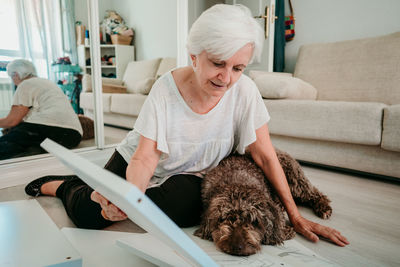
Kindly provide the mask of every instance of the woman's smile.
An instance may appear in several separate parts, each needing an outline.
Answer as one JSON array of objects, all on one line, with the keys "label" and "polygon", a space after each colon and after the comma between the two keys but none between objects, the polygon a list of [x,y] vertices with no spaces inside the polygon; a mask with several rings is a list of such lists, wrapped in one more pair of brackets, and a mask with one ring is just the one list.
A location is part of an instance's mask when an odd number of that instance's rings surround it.
[{"label": "woman's smile", "polygon": [[215,82],[214,82],[210,80],[210,83],[215,87],[218,89],[222,89],[226,87],[227,86],[221,83]]}]

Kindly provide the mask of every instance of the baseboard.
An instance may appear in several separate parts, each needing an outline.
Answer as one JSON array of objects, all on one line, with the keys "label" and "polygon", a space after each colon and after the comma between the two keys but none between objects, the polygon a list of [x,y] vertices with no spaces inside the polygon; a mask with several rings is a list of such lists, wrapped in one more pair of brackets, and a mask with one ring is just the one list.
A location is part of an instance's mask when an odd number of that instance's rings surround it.
[{"label": "baseboard", "polygon": [[396,177],[382,175],[371,173],[356,170],[327,165],[316,163],[300,160],[296,160],[302,165],[313,167],[316,167],[329,170],[331,171],[335,171],[347,174],[350,174],[361,177],[376,180],[383,180],[387,182],[395,183],[396,184],[400,184],[400,178]]}]

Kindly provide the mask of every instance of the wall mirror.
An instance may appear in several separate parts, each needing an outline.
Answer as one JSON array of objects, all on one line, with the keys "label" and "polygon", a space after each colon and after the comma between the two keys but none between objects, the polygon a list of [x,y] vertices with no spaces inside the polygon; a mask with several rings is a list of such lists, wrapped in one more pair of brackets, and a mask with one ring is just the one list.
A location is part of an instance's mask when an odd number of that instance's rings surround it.
[{"label": "wall mirror", "polygon": [[[3,37],[0,42],[0,118],[4,118],[9,114],[12,104],[16,87],[6,72],[6,64],[15,59],[27,59],[33,63],[37,72],[37,76],[51,81],[58,86],[70,101],[75,114],[83,113],[79,106],[80,70],[78,66],[77,46],[75,32],[75,10],[80,10],[82,5],[87,10],[85,1],[62,0],[58,1],[2,0],[2,9],[0,13],[0,19],[3,25],[8,25],[0,30]],[[3,164],[44,157],[43,151],[27,148],[17,154],[8,156],[3,153],[0,164]],[[78,145],[77,149],[94,147],[95,141],[85,140]],[[0,131],[2,136],[7,134],[6,127],[1,127],[4,132]],[[80,15],[87,20],[88,13]]]},{"label": "wall mirror", "polygon": [[[176,65],[177,49],[177,7],[179,0],[168,0],[136,1],[120,0],[114,1],[68,0],[52,1],[2,0],[4,3],[1,15],[3,21],[16,21],[11,25],[17,25],[3,30],[3,36],[10,36],[13,42],[2,39],[0,49],[0,60],[3,64],[0,74],[0,92],[1,96],[0,117],[7,116],[12,104],[14,92],[14,86],[5,71],[5,63],[17,58],[24,58],[29,59],[34,63],[40,77],[46,78],[56,83],[75,81],[73,73],[63,73],[54,71],[52,64],[58,58],[68,55],[73,65],[77,64],[80,68],[80,75],[88,74],[94,76],[96,64],[100,66],[99,70],[100,76],[109,82],[113,80],[123,80],[126,69],[130,62],[152,60],[163,58],[170,58],[174,63],[169,63],[171,67]],[[93,83],[92,92],[87,92],[86,96],[81,97],[79,105],[80,112],[96,121],[96,109],[104,110],[105,118],[94,131],[95,137],[81,142],[77,149],[101,148],[119,143],[134,125],[136,114],[140,109],[142,102],[137,103],[136,111],[129,111],[135,108],[135,100],[113,105],[122,109],[115,112],[110,112],[110,93],[104,93],[100,92],[101,104],[96,108],[94,93],[96,89]],[[105,38],[106,28],[100,26],[98,32],[90,33],[90,14],[94,5],[97,12],[97,21],[105,26],[104,19],[111,9],[123,19],[127,28],[133,30],[134,35],[129,43],[121,38],[115,41]],[[33,157],[23,152],[21,156],[0,161],[0,165],[10,163],[44,157],[44,153]],[[96,55],[92,56],[92,49],[99,49],[98,57],[95,61]],[[99,42],[98,46],[90,41],[97,38]],[[126,94],[119,97],[123,100],[131,94]],[[139,95],[136,99],[144,99],[146,95]],[[154,65],[154,71],[158,66],[157,61]],[[91,78],[82,80],[90,82]],[[65,16],[70,16],[70,22]],[[181,2],[187,5],[186,0]],[[152,75],[157,76],[156,71]]]}]

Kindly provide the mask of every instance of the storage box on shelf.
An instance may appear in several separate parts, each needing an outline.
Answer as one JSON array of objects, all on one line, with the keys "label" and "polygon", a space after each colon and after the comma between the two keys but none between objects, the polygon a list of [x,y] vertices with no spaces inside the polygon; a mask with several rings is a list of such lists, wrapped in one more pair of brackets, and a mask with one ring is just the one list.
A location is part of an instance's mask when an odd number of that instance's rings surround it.
[{"label": "storage box on shelf", "polygon": [[128,45],[130,45],[132,41],[133,37],[131,36],[126,36],[117,34],[113,34],[112,36],[111,34],[111,40],[113,44]]},{"label": "storage box on shelf", "polygon": [[[111,45],[100,45],[100,54],[102,58],[107,57],[113,57],[113,60],[109,60],[108,62],[103,61],[101,67],[101,71],[103,76],[113,78],[122,79],[125,70],[128,63],[135,60],[134,46],[128,45],[113,44]],[[91,74],[91,67],[90,46],[79,45],[78,48],[78,53],[79,65],[82,69],[84,74]]]}]

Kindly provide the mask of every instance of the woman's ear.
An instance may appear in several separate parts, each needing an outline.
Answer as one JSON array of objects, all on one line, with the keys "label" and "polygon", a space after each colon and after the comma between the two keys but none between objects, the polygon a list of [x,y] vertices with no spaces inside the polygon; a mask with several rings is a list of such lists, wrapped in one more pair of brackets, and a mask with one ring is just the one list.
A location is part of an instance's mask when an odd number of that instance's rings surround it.
[{"label": "woman's ear", "polygon": [[196,67],[196,56],[191,54],[190,56],[192,63],[193,67]]},{"label": "woman's ear", "polygon": [[17,72],[13,72],[11,76],[11,78],[14,84],[17,86],[20,84],[21,80],[18,73]]}]

